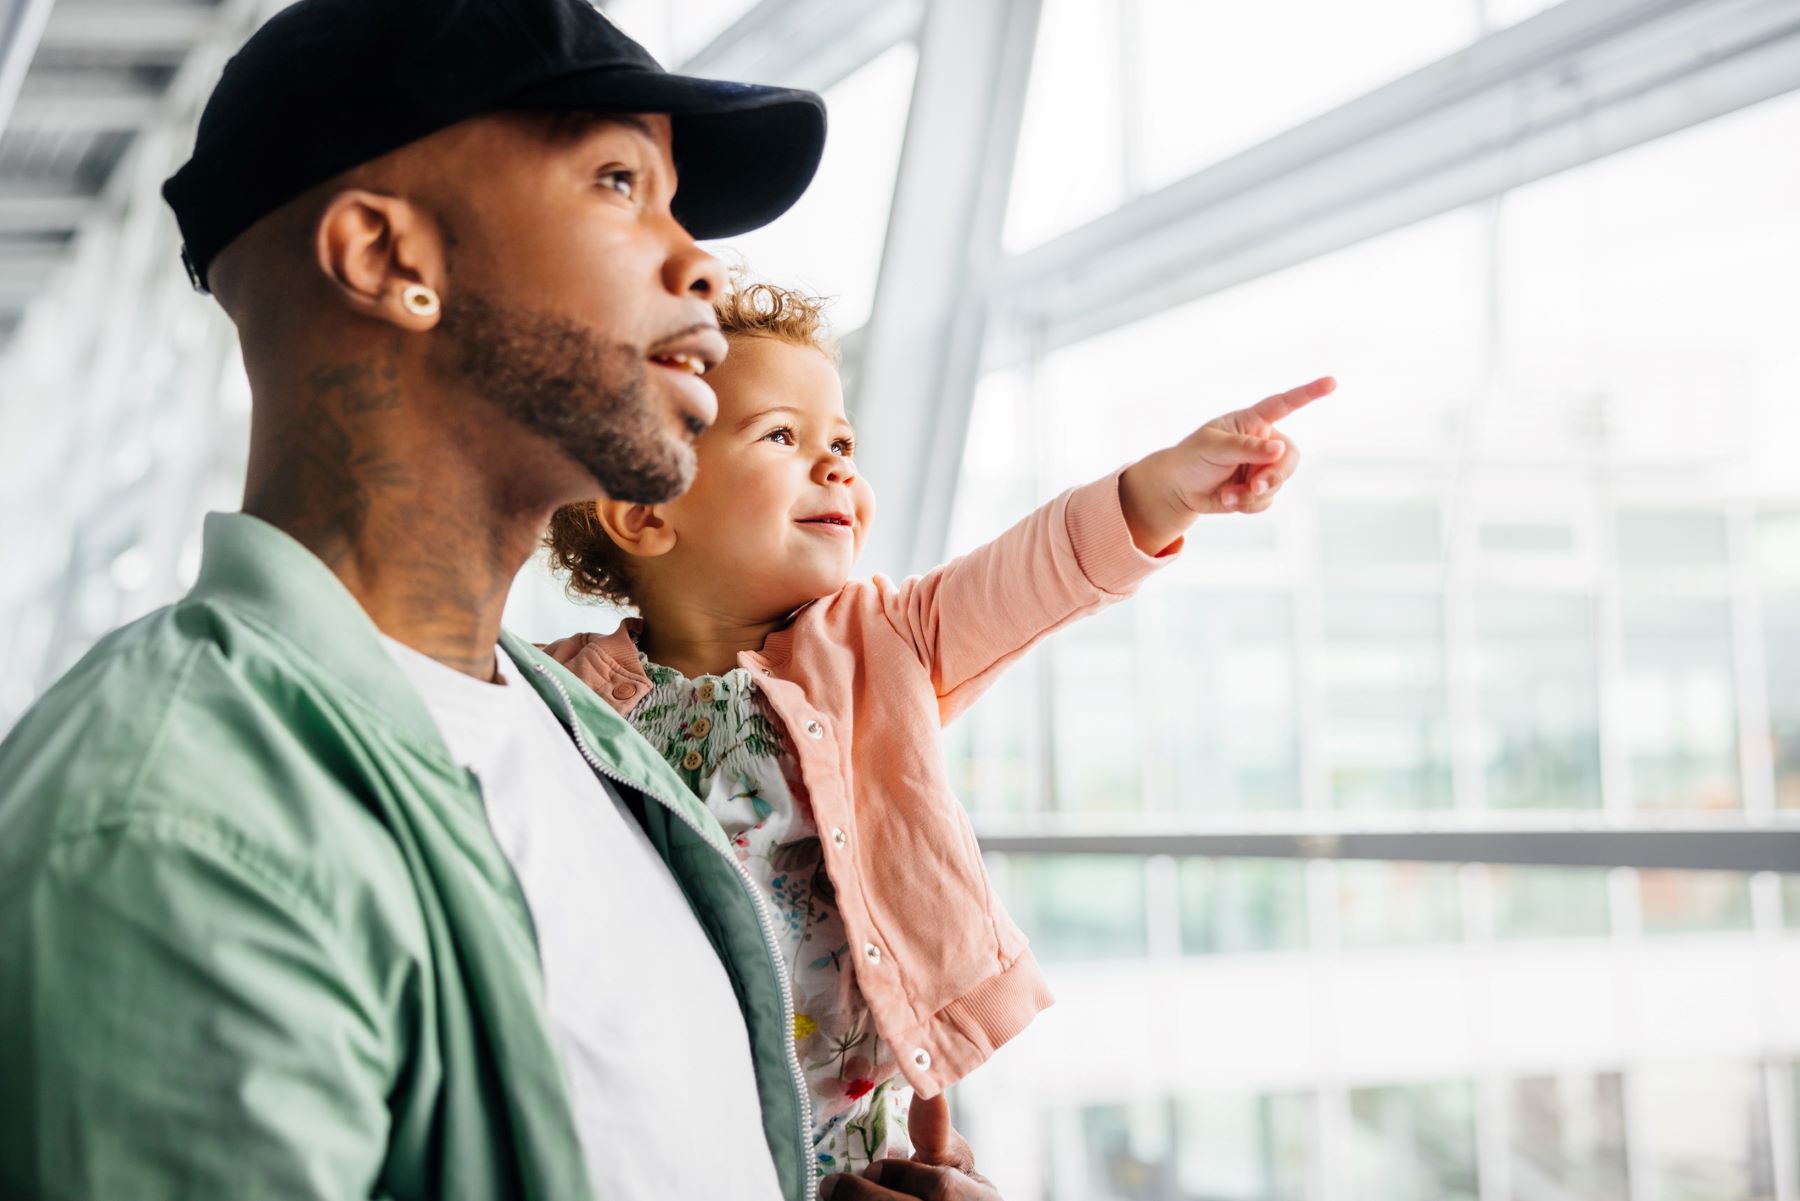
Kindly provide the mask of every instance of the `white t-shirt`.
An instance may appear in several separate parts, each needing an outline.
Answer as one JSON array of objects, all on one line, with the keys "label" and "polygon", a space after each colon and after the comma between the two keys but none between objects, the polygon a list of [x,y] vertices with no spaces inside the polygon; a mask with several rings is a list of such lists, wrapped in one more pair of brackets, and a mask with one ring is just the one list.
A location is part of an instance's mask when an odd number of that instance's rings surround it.
[{"label": "white t-shirt", "polygon": [[476,773],[495,838],[517,875],[536,928],[552,1033],[569,1081],[575,1117],[595,1189],[601,1196],[636,1201],[706,1198],[722,1201],[775,1201],[782,1195],[764,1132],[746,1028],[724,969],[663,860],[613,790],[594,773],[565,730],[502,648],[496,648],[502,685],[480,682],[384,636],[390,654],[419,691],[457,762]]}]

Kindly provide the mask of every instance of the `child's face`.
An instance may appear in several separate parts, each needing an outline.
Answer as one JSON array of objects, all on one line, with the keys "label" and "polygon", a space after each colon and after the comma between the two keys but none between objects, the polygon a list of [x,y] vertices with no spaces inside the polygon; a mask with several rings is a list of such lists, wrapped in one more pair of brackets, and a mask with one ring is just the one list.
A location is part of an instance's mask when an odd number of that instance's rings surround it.
[{"label": "child's face", "polygon": [[698,469],[692,489],[658,509],[677,537],[669,562],[709,592],[719,591],[737,605],[774,615],[841,589],[849,579],[874,515],[874,493],[852,463],[854,433],[845,416],[841,382],[834,364],[821,351],[764,337],[733,337],[728,358],[706,377],[718,397],[718,420],[696,443]]}]

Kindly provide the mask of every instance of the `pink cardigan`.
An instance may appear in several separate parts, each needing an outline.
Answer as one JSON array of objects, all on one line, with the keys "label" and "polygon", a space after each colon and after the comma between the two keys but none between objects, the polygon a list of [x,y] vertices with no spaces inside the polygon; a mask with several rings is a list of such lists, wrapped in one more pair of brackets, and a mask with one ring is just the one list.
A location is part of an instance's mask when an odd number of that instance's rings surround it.
[{"label": "pink cardigan", "polygon": [[[903,1074],[920,1096],[931,1098],[978,1066],[1053,1001],[1026,940],[992,891],[970,823],[948,785],[937,729],[967,708],[1005,667],[1052,630],[1132,593],[1144,578],[1179,550],[1179,541],[1155,558],[1137,550],[1123,517],[1117,474],[1057,497],[995,540],[942,567],[896,585],[878,576],[811,603],[756,651],[739,655],[786,726],[798,758],[854,958],[857,980],[881,1036],[894,1048]],[[581,634],[555,642],[545,649],[625,715],[651,690],[626,627],[607,635]]]}]

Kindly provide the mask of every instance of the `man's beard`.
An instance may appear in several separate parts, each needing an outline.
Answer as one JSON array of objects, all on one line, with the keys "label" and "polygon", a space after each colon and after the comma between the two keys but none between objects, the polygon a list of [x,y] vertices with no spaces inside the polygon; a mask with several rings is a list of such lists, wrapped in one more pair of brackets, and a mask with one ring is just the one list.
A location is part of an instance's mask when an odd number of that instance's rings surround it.
[{"label": "man's beard", "polygon": [[461,294],[444,304],[438,344],[447,347],[450,369],[478,393],[524,426],[554,442],[595,478],[605,496],[630,503],[657,504],[677,498],[692,482],[696,464],[693,449],[667,432],[668,420],[647,394],[647,361],[639,349],[620,343],[607,343],[585,325],[536,311],[498,303],[484,296]]}]

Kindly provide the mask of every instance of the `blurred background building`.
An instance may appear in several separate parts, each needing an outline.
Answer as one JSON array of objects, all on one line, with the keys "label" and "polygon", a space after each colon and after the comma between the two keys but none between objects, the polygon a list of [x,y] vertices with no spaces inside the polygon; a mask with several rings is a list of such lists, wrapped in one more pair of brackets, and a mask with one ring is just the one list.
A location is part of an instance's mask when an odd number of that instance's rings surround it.
[{"label": "blurred background building", "polygon": [[[1030,657],[953,730],[952,762],[1004,890],[1049,966],[1062,1003],[958,1091],[962,1122],[1009,1201],[1800,1201],[1800,116],[1800,0],[620,0],[601,6],[670,66],[824,90],[834,129],[818,184],[787,218],[725,248],[760,274],[834,297],[866,470],[884,499],[870,569],[912,571],[994,535],[1035,504],[1248,401],[1330,371],[1342,391],[1291,422],[1308,467],[1268,516],[1203,520],[1182,560],[1130,603],[1064,633]],[[180,594],[195,574],[201,513],[238,505],[249,403],[229,324],[186,283],[157,186],[188,151],[198,109],[230,50],[278,4],[267,0],[0,0],[0,731],[104,631]],[[508,617],[538,638],[613,624],[611,615],[570,605],[536,563],[520,576]]]}]

